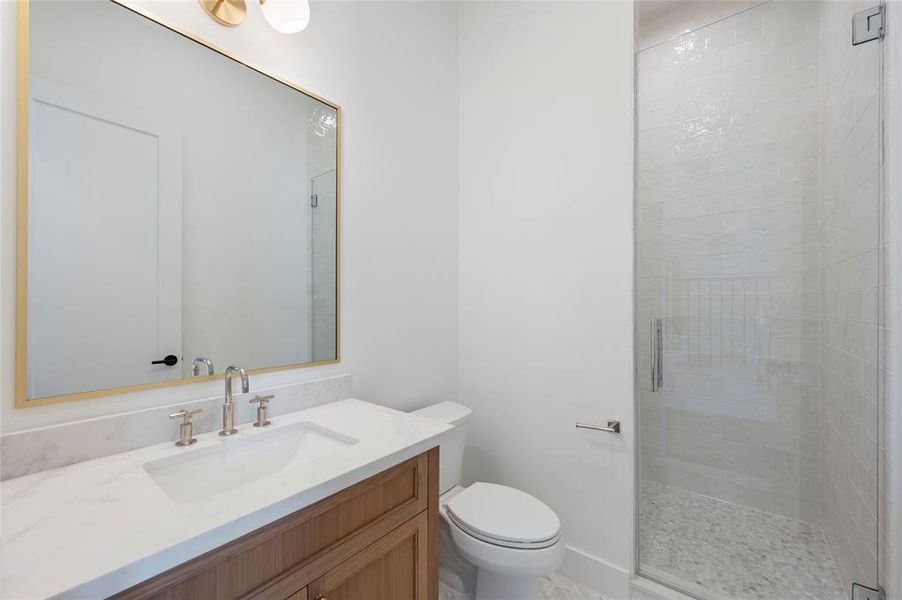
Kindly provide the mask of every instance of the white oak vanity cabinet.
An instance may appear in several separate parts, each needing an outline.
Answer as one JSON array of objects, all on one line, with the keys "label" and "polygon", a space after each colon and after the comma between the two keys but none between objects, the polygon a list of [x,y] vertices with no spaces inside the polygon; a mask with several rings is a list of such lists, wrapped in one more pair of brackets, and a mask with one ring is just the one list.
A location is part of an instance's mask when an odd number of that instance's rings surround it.
[{"label": "white oak vanity cabinet", "polygon": [[435,448],[366,480],[113,596],[117,600],[436,600],[438,596],[437,563],[439,449]]}]

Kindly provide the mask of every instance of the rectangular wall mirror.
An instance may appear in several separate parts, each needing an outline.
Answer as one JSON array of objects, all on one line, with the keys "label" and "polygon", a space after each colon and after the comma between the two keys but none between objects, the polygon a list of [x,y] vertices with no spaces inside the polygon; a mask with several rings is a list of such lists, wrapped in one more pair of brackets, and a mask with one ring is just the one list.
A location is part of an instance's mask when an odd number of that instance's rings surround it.
[{"label": "rectangular wall mirror", "polygon": [[339,107],[230,57],[208,45],[112,1],[79,2],[45,0],[19,3],[19,192],[18,213],[17,406],[30,406],[203,380],[233,364],[258,372],[338,361]]}]

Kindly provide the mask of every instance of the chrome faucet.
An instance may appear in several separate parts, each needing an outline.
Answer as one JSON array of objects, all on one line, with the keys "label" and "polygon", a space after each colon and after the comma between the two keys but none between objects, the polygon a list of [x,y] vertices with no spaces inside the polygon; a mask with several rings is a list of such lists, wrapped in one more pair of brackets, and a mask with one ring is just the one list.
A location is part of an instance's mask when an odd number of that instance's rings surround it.
[{"label": "chrome faucet", "polygon": [[234,413],[235,407],[232,397],[232,376],[237,373],[241,379],[241,389],[242,393],[249,393],[249,382],[247,373],[245,369],[237,366],[229,366],[225,371],[225,394],[223,406],[223,424],[222,429],[219,433],[220,436],[229,436],[238,432],[234,425],[235,414]]},{"label": "chrome faucet", "polygon": [[194,359],[193,364],[192,371],[194,376],[200,375],[200,368],[202,364],[206,366],[207,375],[209,376],[214,374],[214,365],[212,360],[206,357],[198,357]]}]

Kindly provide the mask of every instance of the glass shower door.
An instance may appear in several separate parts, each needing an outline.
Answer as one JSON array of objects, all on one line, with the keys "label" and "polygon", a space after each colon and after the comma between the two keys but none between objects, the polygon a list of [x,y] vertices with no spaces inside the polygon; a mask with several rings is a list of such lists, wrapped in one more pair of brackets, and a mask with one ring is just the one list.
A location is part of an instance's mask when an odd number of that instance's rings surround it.
[{"label": "glass shower door", "polygon": [[773,0],[637,51],[636,349],[639,424],[638,573],[700,598],[845,600],[855,582],[878,585],[878,439],[882,407],[879,345],[882,341],[880,255],[889,245],[881,225],[881,42],[851,46],[852,15],[869,5],[850,2],[797,2]]},{"label": "glass shower door", "polygon": [[310,360],[316,362],[333,360],[337,358],[337,346],[338,340],[336,306],[337,290],[336,250],[338,229],[336,203],[336,171],[330,170],[312,178],[311,203],[311,322],[311,347]]}]

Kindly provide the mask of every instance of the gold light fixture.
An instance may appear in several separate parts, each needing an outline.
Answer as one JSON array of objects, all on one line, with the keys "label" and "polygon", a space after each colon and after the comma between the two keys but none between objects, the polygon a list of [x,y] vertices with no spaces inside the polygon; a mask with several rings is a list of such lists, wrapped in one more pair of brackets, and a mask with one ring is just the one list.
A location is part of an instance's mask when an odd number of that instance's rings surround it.
[{"label": "gold light fixture", "polygon": [[218,23],[225,26],[234,27],[240,25],[245,20],[247,13],[247,8],[245,0],[198,0],[199,4],[208,15]]},{"label": "gold light fixture", "polygon": [[[259,0],[263,16],[272,27],[281,33],[290,34],[300,32],[308,25],[310,17],[310,9],[308,0]],[[247,15],[247,6],[245,0],[198,0],[201,7],[212,19],[224,26],[234,27],[243,23]]]}]

